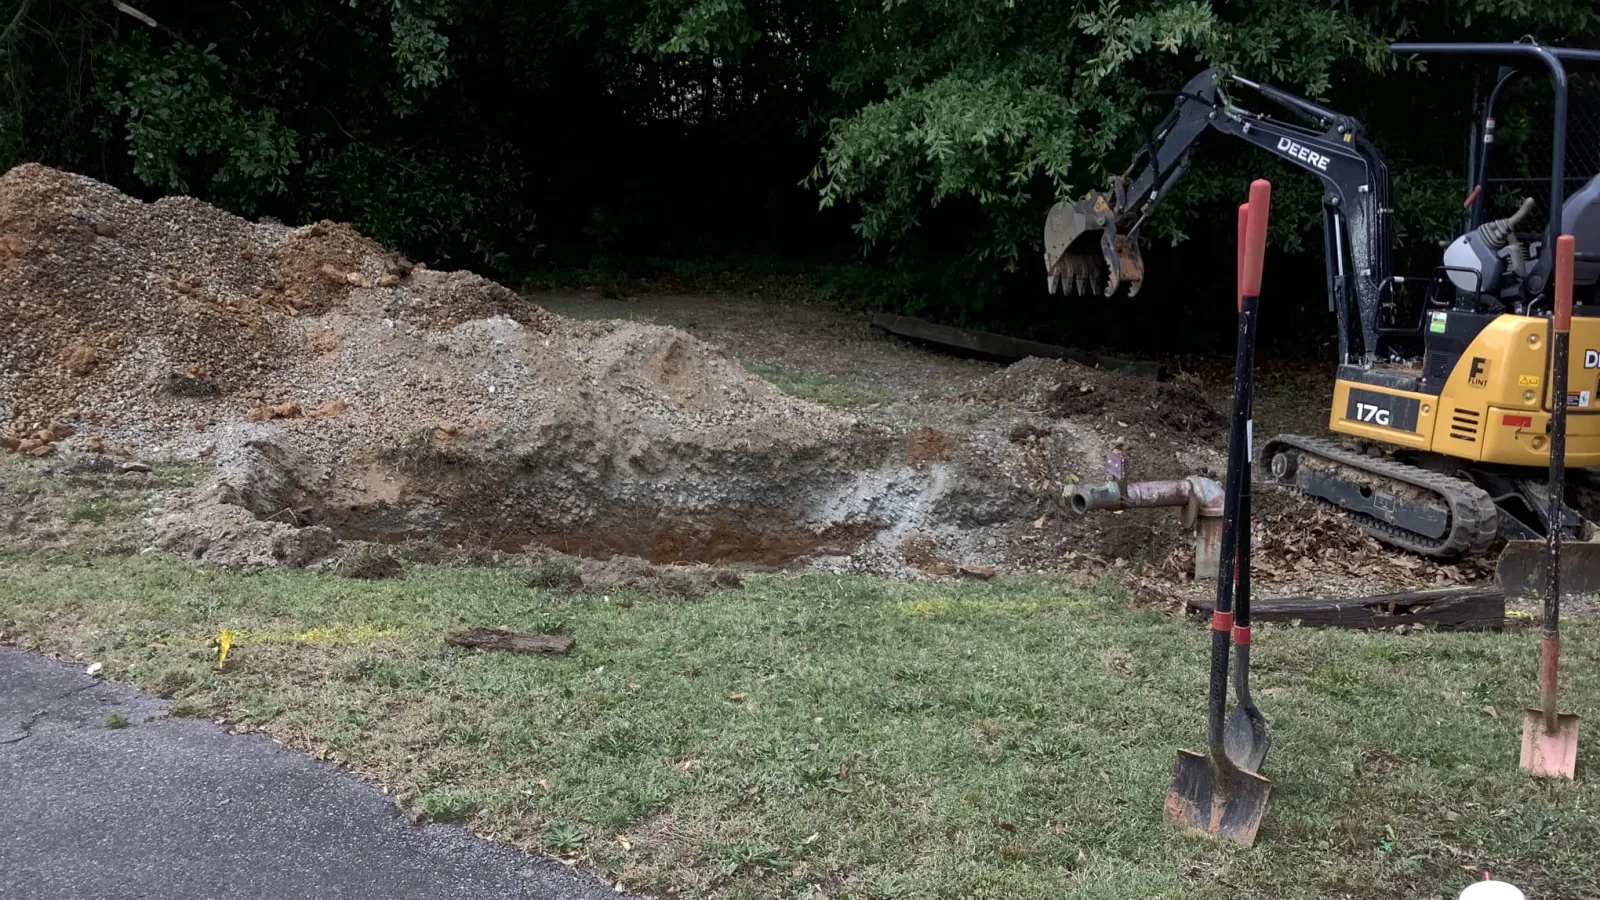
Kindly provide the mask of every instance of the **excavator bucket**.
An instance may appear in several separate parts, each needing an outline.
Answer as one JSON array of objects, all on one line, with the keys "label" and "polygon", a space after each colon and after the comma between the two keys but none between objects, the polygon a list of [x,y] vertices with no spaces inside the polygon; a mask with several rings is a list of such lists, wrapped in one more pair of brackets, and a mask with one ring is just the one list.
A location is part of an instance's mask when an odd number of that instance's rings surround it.
[{"label": "excavator bucket", "polygon": [[1110,298],[1123,284],[1128,287],[1130,296],[1137,295],[1143,279],[1144,266],[1136,235],[1117,234],[1116,213],[1107,194],[1091,190],[1084,198],[1075,202],[1059,201],[1047,215],[1044,238],[1049,290],[1053,293],[1059,288],[1063,294],[1084,296],[1101,293]]},{"label": "excavator bucket", "polygon": [[[1508,596],[1539,593],[1544,587],[1548,548],[1545,540],[1509,540],[1498,558],[1496,569],[1497,581]],[[1600,594],[1600,542],[1587,541],[1562,543],[1560,565],[1562,593],[1566,595]]]}]

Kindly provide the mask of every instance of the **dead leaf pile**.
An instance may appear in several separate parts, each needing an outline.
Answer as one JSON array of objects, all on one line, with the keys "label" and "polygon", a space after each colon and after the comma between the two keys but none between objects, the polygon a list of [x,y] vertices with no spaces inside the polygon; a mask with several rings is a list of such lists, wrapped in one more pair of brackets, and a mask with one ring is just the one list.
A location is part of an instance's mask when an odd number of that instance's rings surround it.
[{"label": "dead leaf pile", "polygon": [[1386,546],[1369,536],[1353,522],[1320,503],[1287,490],[1258,488],[1255,494],[1257,511],[1253,518],[1252,570],[1260,580],[1289,580],[1333,574],[1366,576],[1379,585],[1406,587],[1434,584],[1459,584],[1477,581],[1492,576],[1492,565],[1487,557],[1443,563]]}]

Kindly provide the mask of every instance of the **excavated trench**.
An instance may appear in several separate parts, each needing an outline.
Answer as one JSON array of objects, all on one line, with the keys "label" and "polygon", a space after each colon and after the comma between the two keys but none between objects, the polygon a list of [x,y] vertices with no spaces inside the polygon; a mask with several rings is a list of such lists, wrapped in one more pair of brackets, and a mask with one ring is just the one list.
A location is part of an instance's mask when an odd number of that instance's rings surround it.
[{"label": "excavated trench", "polygon": [[[584,557],[634,556],[659,564],[702,563],[777,568],[809,561],[850,559],[865,552],[892,557],[909,534],[962,533],[1036,514],[1039,497],[962,476],[948,463],[909,465],[903,440],[877,436],[754,457],[674,458],[675,463],[646,473],[626,466],[589,467],[553,451],[530,455],[484,455],[473,444],[432,438],[429,453],[414,445],[331,467],[277,440],[252,439],[220,467],[219,481],[196,502],[168,517],[182,534],[173,548],[229,563],[253,537],[266,544],[262,554],[276,564],[306,565],[335,552],[341,540],[393,544],[415,541],[516,553],[538,546]],[[231,513],[235,530],[220,539],[213,529],[201,538],[194,533],[208,509]]]},{"label": "excavated trench", "polygon": [[149,522],[156,548],[228,566],[308,566],[339,558],[346,542],[415,540],[508,550],[538,545],[588,556],[622,554],[659,562],[706,562],[902,571],[908,542],[938,563],[1038,568],[1058,563],[1062,547],[1086,549],[1099,525],[1046,518],[1065,474],[1097,471],[1103,458],[1102,419],[1138,436],[1184,430],[1184,441],[1204,436],[1189,418],[1161,416],[1205,407],[1080,367],[1034,359],[993,375],[971,395],[857,415],[790,396],[751,372],[724,348],[671,328],[620,320],[592,321],[560,317],[471,272],[441,272],[401,257],[339,223],[252,223],[185,197],[144,203],[88,178],[26,164],[0,176],[0,221],[6,222],[0,320],[0,447],[32,457],[204,462],[216,471],[206,488],[162,508]]},{"label": "excavated trench", "polygon": [[764,512],[755,516],[777,524],[752,529],[730,515],[667,520],[659,511],[641,511],[636,516],[622,517],[610,525],[579,533],[523,532],[468,528],[437,530],[414,528],[379,528],[359,522],[322,521],[342,539],[391,544],[428,540],[461,547],[482,547],[508,553],[521,553],[532,547],[546,547],[569,555],[588,557],[632,556],[660,564],[752,564],[764,567],[783,567],[803,558],[849,556],[867,539],[885,526],[869,524],[837,524],[814,533],[791,523],[784,527],[785,511]]}]

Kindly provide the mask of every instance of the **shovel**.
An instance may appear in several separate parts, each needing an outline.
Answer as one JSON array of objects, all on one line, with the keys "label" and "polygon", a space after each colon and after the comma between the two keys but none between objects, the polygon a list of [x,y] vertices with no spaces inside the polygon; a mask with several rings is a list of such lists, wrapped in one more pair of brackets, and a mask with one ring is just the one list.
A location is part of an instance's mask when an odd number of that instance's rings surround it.
[{"label": "shovel", "polygon": [[[1234,647],[1234,687],[1237,704],[1227,718],[1224,734],[1224,750],[1237,767],[1256,774],[1261,771],[1271,743],[1271,736],[1267,721],[1253,701],[1249,687],[1251,640],[1250,628],[1252,523],[1251,487],[1253,455],[1253,340],[1249,363],[1252,375],[1242,387],[1247,418],[1245,437],[1246,455],[1239,487],[1239,526],[1236,556],[1237,584],[1235,599],[1236,618],[1232,631]],[[1240,313],[1244,308],[1244,272],[1249,204],[1239,207],[1238,236],[1238,301]]]},{"label": "shovel", "polygon": [[[1508,540],[1496,562],[1496,580],[1508,597],[1542,592],[1546,579],[1546,566],[1549,550],[1548,539],[1540,540]],[[1560,563],[1560,577],[1564,592],[1576,594],[1600,593],[1600,542],[1563,540]]]},{"label": "shovel", "polygon": [[[1562,528],[1549,528],[1544,586],[1540,673],[1540,708],[1525,710],[1521,749],[1521,769],[1537,777],[1575,778],[1579,716],[1557,713],[1559,646],[1559,618],[1562,582],[1561,549]],[[1548,490],[1550,521],[1559,524],[1563,504],[1568,372],[1574,260],[1574,236],[1563,234],[1556,241],[1554,333],[1552,347],[1552,407]]]},{"label": "shovel", "polygon": [[[1208,689],[1208,753],[1179,750],[1163,812],[1171,822],[1246,846],[1254,844],[1272,785],[1265,777],[1240,767],[1225,750],[1224,715],[1228,678],[1230,639],[1234,624],[1233,603],[1234,576],[1219,577],[1217,598],[1211,624],[1210,671]],[[1231,421],[1220,571],[1232,574],[1238,543],[1241,490],[1248,463],[1249,396],[1256,316],[1270,200],[1270,183],[1259,179],[1251,184],[1236,366],[1236,385]]]}]

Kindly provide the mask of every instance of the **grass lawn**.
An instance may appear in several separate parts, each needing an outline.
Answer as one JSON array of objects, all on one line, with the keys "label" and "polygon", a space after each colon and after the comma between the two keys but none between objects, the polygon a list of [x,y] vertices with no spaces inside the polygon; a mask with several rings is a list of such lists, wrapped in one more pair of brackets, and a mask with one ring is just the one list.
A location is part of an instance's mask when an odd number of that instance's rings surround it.
[{"label": "grass lawn", "polygon": [[797,398],[839,408],[848,408],[871,405],[886,402],[894,398],[894,392],[884,387],[853,383],[847,380],[821,374],[808,373],[741,359],[741,364],[750,372],[762,378],[784,393]]},{"label": "grass lawn", "polygon": [[[1260,702],[1274,724],[1273,795],[1257,846],[1245,851],[1174,831],[1160,814],[1176,748],[1202,745],[1205,631],[1162,614],[1129,610],[1118,596],[1041,578],[965,584],[907,584],[859,577],[767,577],[690,602],[635,595],[566,596],[528,588],[516,568],[412,568],[399,580],[368,582],[291,571],[238,575],[147,556],[0,554],[0,624],[11,642],[104,663],[105,675],[173,696],[179,713],[215,716],[332,758],[385,785],[406,807],[431,820],[460,820],[484,835],[564,856],[639,891],[697,897],[1288,898],[1452,898],[1485,868],[1539,898],[1600,897],[1600,798],[1594,766],[1600,735],[1587,733],[1577,783],[1536,783],[1516,770],[1521,708],[1534,698],[1536,633],[1390,635],[1262,627],[1256,640]],[[569,658],[535,658],[451,649],[440,636],[467,624],[572,634],[578,646]],[[1567,631],[1564,708],[1600,724],[1600,626],[1576,622]],[[224,626],[235,634],[226,671],[216,672],[215,637]]]}]

